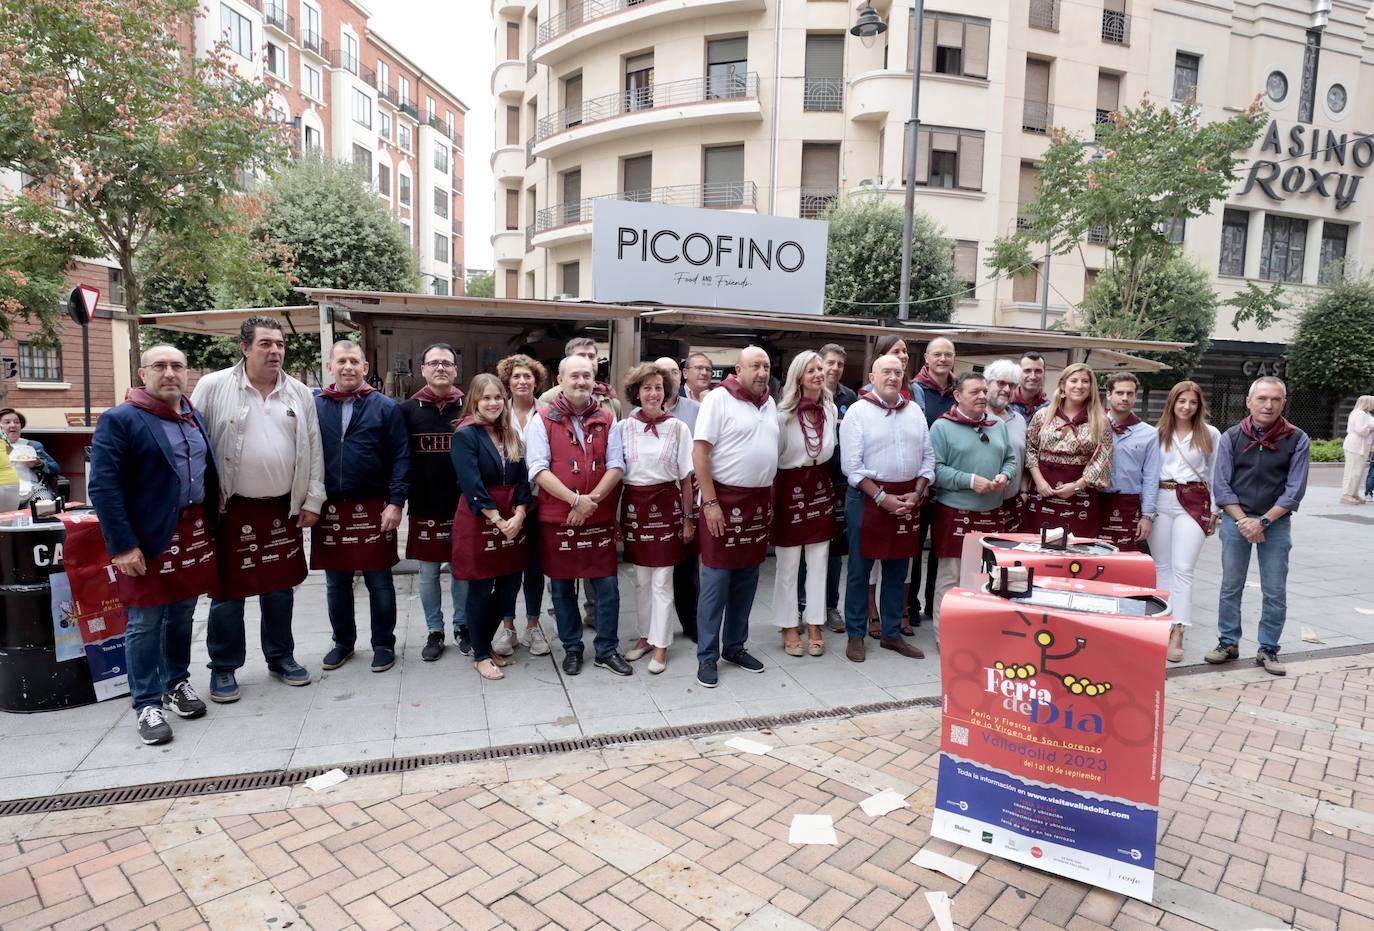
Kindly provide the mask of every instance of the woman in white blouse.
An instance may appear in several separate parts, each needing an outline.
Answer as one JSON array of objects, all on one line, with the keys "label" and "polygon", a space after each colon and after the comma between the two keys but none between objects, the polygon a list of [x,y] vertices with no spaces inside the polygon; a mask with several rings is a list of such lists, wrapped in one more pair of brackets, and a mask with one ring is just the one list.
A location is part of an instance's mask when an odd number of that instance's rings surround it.
[{"label": "woman in white blouse", "polygon": [[1363,504],[1364,500],[1360,496],[1361,483],[1369,460],[1371,442],[1374,438],[1374,396],[1366,395],[1359,397],[1348,419],[1347,433],[1343,446],[1345,461],[1341,502],[1347,504]]},{"label": "woman in white blouse", "polygon": [[827,466],[836,446],[838,413],[830,390],[826,387],[823,363],[818,353],[806,350],[793,359],[787,373],[777,411],[779,422],[779,461],[774,487],[774,518],[772,536],[776,557],[773,603],[775,622],[781,630],[785,652],[796,657],[805,653],[798,629],[798,578],[804,557],[806,574],[806,619],[810,655],[819,657],[824,651],[825,588],[830,540],[834,532],[834,490]]},{"label": "woman in white blouse", "polygon": [[1191,625],[1191,602],[1194,571],[1204,540],[1215,532],[1216,522],[1210,488],[1215,455],[1220,441],[1219,431],[1207,422],[1208,410],[1202,390],[1194,381],[1181,381],[1170,390],[1158,427],[1161,452],[1160,489],[1157,501],[1158,514],[1149,537],[1150,551],[1156,563],[1158,587],[1169,592],[1174,622],[1170,635],[1167,656],[1169,663],[1183,660],[1184,628]]},{"label": "woman in white blouse", "polygon": [[674,617],[673,568],[686,557],[686,546],[695,531],[692,509],[692,434],[685,424],[664,409],[666,385],[676,384],[670,372],[652,363],[641,363],[627,374],[623,395],[637,408],[620,425],[625,464],[620,519],[625,561],[634,566],[640,639],[624,658],[633,662],[652,650],[649,672],[657,675],[666,669],[667,648],[671,645]]},{"label": "woman in white blouse", "polygon": [[[529,559],[518,590],[512,590],[508,599],[502,606],[502,625],[493,638],[493,651],[501,656],[512,655],[517,644],[524,646],[533,655],[546,655],[549,651],[547,640],[541,629],[540,620],[544,591],[544,578],[539,561],[538,522],[535,518],[535,501],[531,499],[525,529],[529,547]],[[497,366],[497,375],[510,394],[510,420],[523,445],[528,427],[536,412],[538,395],[547,378],[547,371],[541,363],[524,354],[516,354],[502,359]],[[515,628],[516,596],[523,591],[526,611],[526,625],[518,635]]]}]

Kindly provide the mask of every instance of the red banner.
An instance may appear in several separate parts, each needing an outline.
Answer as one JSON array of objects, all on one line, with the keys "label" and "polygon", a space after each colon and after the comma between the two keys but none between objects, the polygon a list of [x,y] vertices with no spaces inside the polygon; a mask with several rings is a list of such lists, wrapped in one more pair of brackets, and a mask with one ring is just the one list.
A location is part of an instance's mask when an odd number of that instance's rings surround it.
[{"label": "red banner", "polygon": [[117,573],[110,560],[97,518],[90,511],[71,511],[54,515],[66,529],[62,557],[72,596],[72,615],[79,628],[89,664],[97,698],[103,700],[127,693],[127,669],[124,659],[124,636],[127,625],[127,612],[119,596]]}]

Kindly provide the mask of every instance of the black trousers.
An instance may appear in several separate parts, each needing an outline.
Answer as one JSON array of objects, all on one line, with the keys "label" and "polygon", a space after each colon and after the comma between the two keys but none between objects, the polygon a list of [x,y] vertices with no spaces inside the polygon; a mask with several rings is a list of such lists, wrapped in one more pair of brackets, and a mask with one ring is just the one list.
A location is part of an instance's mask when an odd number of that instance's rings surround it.
[{"label": "black trousers", "polygon": [[923,512],[918,534],[918,553],[913,558],[908,606],[910,618],[913,625],[918,625],[922,616],[921,595],[923,589],[927,617],[933,616],[934,602],[934,593],[937,571],[937,561],[932,546],[927,550],[929,531],[929,518],[932,512],[931,499],[927,499]]},{"label": "black trousers", "polygon": [[697,642],[697,610],[699,595],[699,556],[689,556],[673,568],[673,586],[675,606],[684,635],[694,642]]}]

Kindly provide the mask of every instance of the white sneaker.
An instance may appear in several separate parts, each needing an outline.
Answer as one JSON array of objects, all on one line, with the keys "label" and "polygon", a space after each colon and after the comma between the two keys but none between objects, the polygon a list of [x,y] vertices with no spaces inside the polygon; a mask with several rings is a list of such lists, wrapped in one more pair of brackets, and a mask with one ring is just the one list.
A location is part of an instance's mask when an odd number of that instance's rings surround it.
[{"label": "white sneaker", "polygon": [[547,640],[540,627],[527,627],[520,633],[519,643],[527,648],[531,655],[538,656],[549,655],[550,649]]},{"label": "white sneaker", "polygon": [[510,656],[515,651],[517,640],[514,630],[502,624],[493,638],[492,643],[492,652],[500,656]]}]

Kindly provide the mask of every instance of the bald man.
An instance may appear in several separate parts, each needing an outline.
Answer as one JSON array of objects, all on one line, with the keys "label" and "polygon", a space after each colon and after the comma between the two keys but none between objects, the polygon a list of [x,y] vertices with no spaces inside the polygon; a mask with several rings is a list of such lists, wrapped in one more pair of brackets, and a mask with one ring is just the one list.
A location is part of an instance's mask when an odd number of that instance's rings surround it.
[{"label": "bald man", "polygon": [[661,357],[653,361],[656,366],[673,374],[673,385],[665,385],[665,397],[664,408],[687,425],[690,430],[694,430],[697,417],[701,406],[699,402],[689,397],[682,396],[679,391],[682,381],[682,373],[676,360],[670,357]]},{"label": "bald man", "polygon": [[[913,400],[925,415],[927,424],[932,426],[947,412],[955,406],[955,385],[953,374],[956,359],[955,346],[948,338],[936,337],[927,344],[924,355],[924,363],[912,383]],[[924,568],[925,616],[933,618],[935,579],[938,567],[933,548],[926,557],[921,554],[928,536],[930,521],[922,521],[919,530],[919,548],[912,565],[909,612],[912,618],[919,618],[922,614],[920,598]],[[904,626],[903,633],[908,635],[912,632],[910,626]]]}]

